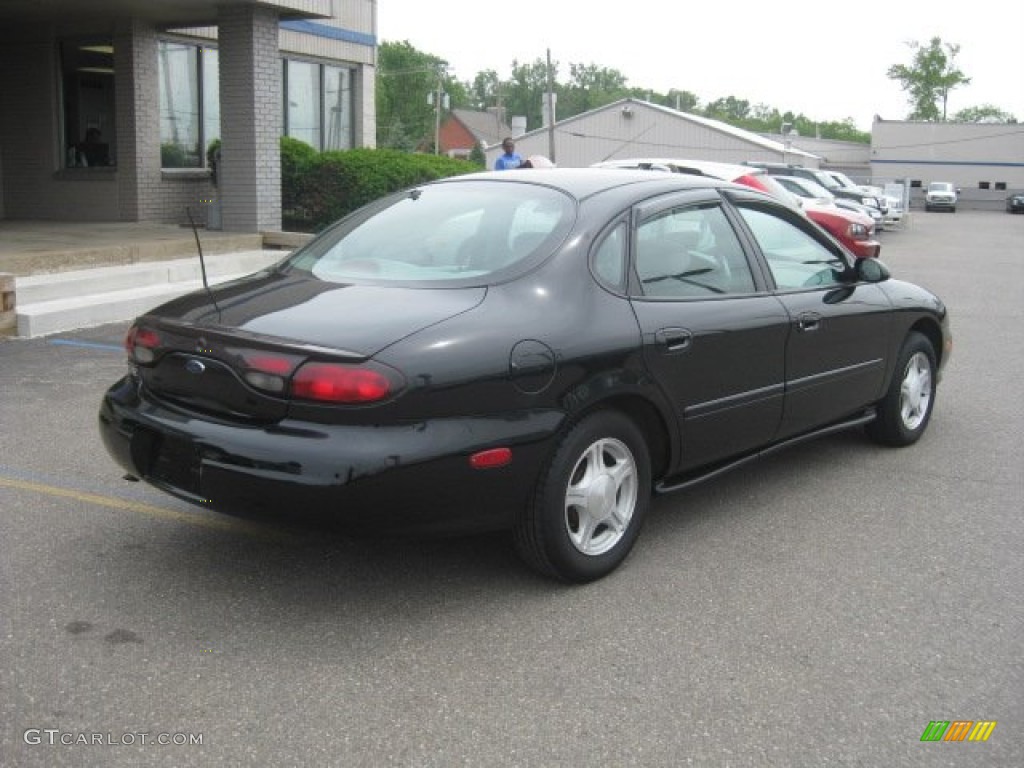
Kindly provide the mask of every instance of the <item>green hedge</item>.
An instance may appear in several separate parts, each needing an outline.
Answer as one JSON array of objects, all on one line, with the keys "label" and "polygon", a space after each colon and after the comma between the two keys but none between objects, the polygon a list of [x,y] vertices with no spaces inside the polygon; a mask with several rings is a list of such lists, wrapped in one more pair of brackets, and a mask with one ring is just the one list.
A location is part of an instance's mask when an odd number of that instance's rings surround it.
[{"label": "green hedge", "polygon": [[436,179],[482,170],[480,166],[464,160],[432,155],[414,154],[388,149],[357,149],[319,153],[302,142],[285,137],[282,141],[282,193],[283,225],[286,230],[316,232],[356,209],[395,191]]}]

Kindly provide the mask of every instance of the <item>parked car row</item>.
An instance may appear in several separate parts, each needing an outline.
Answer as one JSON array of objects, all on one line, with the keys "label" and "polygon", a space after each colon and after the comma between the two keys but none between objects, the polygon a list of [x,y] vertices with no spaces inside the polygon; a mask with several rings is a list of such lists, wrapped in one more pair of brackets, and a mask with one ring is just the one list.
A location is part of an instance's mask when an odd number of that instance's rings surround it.
[{"label": "parked car row", "polygon": [[873,220],[876,231],[884,228],[884,217],[882,213],[877,207],[864,205],[848,198],[838,198],[822,186],[809,179],[792,176],[775,176],[775,180],[781,184],[789,191],[806,201],[810,201],[822,206],[835,206],[854,211]]},{"label": "parked car row", "polygon": [[748,162],[747,164],[764,169],[768,173],[775,176],[793,176],[808,179],[817,183],[829,191],[834,197],[852,200],[861,204],[877,208],[884,216],[888,210],[888,203],[880,188],[866,188],[856,184],[842,173],[781,163],[759,162]]}]

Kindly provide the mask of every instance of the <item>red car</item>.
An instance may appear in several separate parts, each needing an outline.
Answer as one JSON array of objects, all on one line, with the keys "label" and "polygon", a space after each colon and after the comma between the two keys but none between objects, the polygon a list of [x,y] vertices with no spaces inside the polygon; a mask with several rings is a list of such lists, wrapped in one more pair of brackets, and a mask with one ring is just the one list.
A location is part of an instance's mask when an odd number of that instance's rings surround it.
[{"label": "red car", "polygon": [[841,243],[858,258],[872,258],[879,256],[881,245],[874,237],[875,227],[870,217],[848,210],[805,203],[786,189],[761,168],[708,161],[658,158],[633,158],[597,163],[595,167],[612,167],[669,171],[715,178],[742,184],[755,188],[802,209],[808,217]]},{"label": "red car", "polygon": [[859,258],[872,258],[879,256],[881,244],[873,237],[875,229],[874,222],[866,215],[833,206],[822,206],[805,200],[802,207],[808,217],[818,224],[844,245]]}]

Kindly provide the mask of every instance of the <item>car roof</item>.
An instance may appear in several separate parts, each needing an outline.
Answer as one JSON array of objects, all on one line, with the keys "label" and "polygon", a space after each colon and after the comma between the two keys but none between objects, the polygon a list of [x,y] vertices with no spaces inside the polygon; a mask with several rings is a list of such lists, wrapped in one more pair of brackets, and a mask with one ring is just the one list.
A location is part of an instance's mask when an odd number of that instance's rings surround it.
[{"label": "car roof", "polygon": [[763,169],[757,169],[742,165],[712,161],[677,158],[642,158],[619,159],[601,162],[591,166],[598,168],[643,169],[648,170],[653,169],[671,171],[684,174],[701,175],[732,181],[744,175],[751,174],[764,173]]},{"label": "car roof", "polygon": [[713,187],[735,187],[730,182],[706,176],[695,176],[683,174],[653,174],[646,170],[635,171],[613,168],[543,168],[531,169],[481,172],[450,177],[433,182],[437,184],[458,183],[477,180],[496,181],[511,183],[536,183],[558,189],[580,200],[607,191],[635,185],[645,185],[653,195],[663,190],[694,189]]}]

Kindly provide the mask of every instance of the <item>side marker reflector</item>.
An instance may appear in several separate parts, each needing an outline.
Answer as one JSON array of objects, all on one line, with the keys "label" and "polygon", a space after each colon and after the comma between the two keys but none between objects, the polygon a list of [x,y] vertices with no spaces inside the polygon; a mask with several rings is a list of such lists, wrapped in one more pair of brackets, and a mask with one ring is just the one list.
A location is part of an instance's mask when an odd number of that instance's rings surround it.
[{"label": "side marker reflector", "polygon": [[510,448],[504,447],[502,448],[496,448],[478,452],[470,456],[469,461],[470,465],[475,469],[487,469],[500,467],[509,464],[512,459],[512,452]]}]

